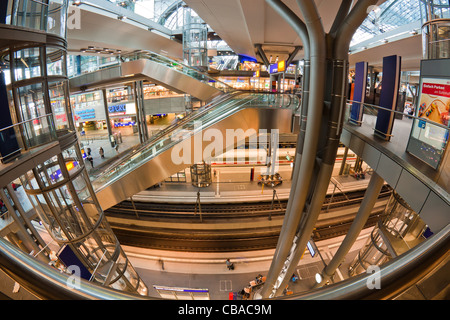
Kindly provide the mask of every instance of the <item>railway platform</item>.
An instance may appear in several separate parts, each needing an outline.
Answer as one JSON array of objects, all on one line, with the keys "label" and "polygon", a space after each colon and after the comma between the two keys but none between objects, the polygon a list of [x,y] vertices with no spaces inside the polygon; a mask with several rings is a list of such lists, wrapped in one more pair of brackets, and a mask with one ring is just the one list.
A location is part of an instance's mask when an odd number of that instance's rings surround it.
[{"label": "railway platform", "polygon": [[[158,186],[152,187],[133,196],[133,201],[140,201],[160,203],[188,203],[195,204],[198,199],[197,192],[200,192],[200,203],[233,203],[246,202],[271,201],[274,199],[274,205],[277,206],[277,198],[280,200],[287,200],[289,196],[291,186],[290,173],[286,177],[282,184],[274,188],[258,184],[258,181],[250,181],[247,174],[244,170],[237,171],[238,168],[228,167],[215,168],[220,174],[220,176],[234,174],[234,181],[226,181],[218,182],[217,179],[213,179],[213,183],[207,187],[199,188],[194,186],[188,182],[163,182]],[[327,194],[347,192],[360,189],[365,189],[370,179],[370,175],[363,179],[357,179],[352,176],[337,175],[331,179]],[[251,170],[242,167],[238,169]],[[274,198],[274,189],[276,192],[276,197]]]},{"label": "railway platform", "polygon": [[[230,300],[230,293],[237,294],[250,284],[260,273],[264,277],[269,270],[274,250],[265,250],[241,252],[230,252],[202,253],[165,251],[123,246],[125,252],[132,263],[149,289],[149,296],[161,297],[155,287],[195,289],[207,289],[210,300]],[[315,282],[315,274],[321,271],[325,265],[331,260],[344,236],[331,239],[320,241],[316,243],[318,249],[314,256],[307,250],[297,266],[295,275],[299,278],[296,282],[290,281],[287,290],[295,293],[310,290]],[[348,278],[347,270],[353,259],[370,236],[371,227],[363,230],[355,243],[346,259],[336,271],[336,281]],[[234,263],[234,270],[228,270],[225,262],[227,258]],[[240,299],[239,294],[236,299]]]}]

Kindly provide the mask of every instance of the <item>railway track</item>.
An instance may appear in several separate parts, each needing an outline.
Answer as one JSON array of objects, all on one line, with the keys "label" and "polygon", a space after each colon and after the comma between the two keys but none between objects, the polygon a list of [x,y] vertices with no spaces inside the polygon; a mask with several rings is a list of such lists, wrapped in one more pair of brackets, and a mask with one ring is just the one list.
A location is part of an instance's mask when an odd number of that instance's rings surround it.
[{"label": "railway track", "polygon": [[[226,252],[271,249],[275,248],[277,243],[287,202],[282,200],[280,209],[277,201],[274,206],[270,211],[271,203],[264,203],[212,205],[202,205],[202,223],[199,219],[199,215],[194,215],[195,205],[148,203],[133,203],[126,201],[107,210],[107,217],[120,218],[109,222],[121,244],[145,248],[175,251],[204,252]],[[333,203],[328,203],[329,198],[325,201],[315,229],[312,236],[315,241],[323,240],[346,234],[353,220],[363,196],[365,190],[341,195],[335,195]],[[374,226],[384,211],[384,204],[391,192],[390,187],[385,187],[380,195],[379,200],[382,204],[375,208],[368,220],[365,227]],[[268,221],[265,225],[260,223],[257,227],[251,227],[252,223],[258,221]],[[268,215],[271,214],[272,220],[269,224]],[[327,210],[336,213],[327,215]],[[351,206],[354,210],[346,213]],[[157,227],[162,222],[165,227]],[[341,210],[343,214],[335,214]]]},{"label": "railway track", "polygon": [[[174,222],[183,221],[185,222],[191,219],[196,222],[200,213],[200,208],[193,204],[183,204],[161,203],[123,201],[119,204],[114,206],[106,211],[107,216],[116,217],[127,217],[131,219],[163,221],[170,221]],[[287,199],[273,202],[245,203],[209,204],[201,204],[201,209],[202,218],[212,221],[216,221],[234,219],[245,219],[264,218],[270,216],[280,216],[284,215],[287,204]],[[360,203],[364,196],[365,190],[357,190],[343,194],[327,195],[321,210],[326,211],[344,207],[351,205]],[[388,197],[392,191],[388,186],[384,186],[380,194],[380,198]]]}]

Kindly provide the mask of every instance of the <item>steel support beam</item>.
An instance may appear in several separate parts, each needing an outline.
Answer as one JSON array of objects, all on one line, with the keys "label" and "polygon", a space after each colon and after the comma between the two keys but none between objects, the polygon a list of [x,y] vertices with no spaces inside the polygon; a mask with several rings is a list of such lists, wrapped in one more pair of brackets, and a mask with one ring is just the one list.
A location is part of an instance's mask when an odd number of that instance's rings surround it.
[{"label": "steel support beam", "polygon": [[[324,101],[324,92],[326,51],[325,33],[314,1],[309,0],[307,1],[302,1],[298,3],[302,11],[309,37],[309,48],[311,65],[310,82],[310,94],[308,104],[308,121],[306,124],[305,140],[303,146],[303,153],[299,168],[297,179],[292,182],[297,185],[295,192],[295,196],[290,198],[291,206],[285,217],[277,247],[267,278],[266,282],[260,294],[262,298],[272,297],[274,288],[279,288],[280,281],[279,276],[291,249],[291,245],[294,237],[304,209],[312,180],[314,169],[316,162],[316,154],[320,130],[320,125]],[[282,13],[283,18],[289,19],[287,12]]]},{"label": "steel support beam", "polygon": [[[367,10],[370,5],[376,4],[377,0],[360,0],[347,16],[351,4],[344,0],[340,8],[333,26],[333,34],[325,35],[321,21],[313,1],[296,1],[300,8],[308,31],[310,47],[311,72],[310,85],[311,90],[308,103],[308,118],[302,150],[301,161],[295,161],[301,168],[294,168],[293,183],[291,194],[279,240],[265,285],[257,297],[268,298],[280,295],[290,278],[285,275],[291,275],[306,248],[306,244],[311,235],[320,211],[332,173],[342,128],[345,103],[346,81],[348,70],[348,49],[352,35],[368,14]],[[331,68],[328,74],[332,77],[328,86],[326,77],[327,65]],[[326,103],[325,109],[324,96],[329,96],[330,101]],[[326,126],[326,130],[321,130],[321,125]],[[278,3],[272,0],[271,3]]]},{"label": "steel support beam", "polygon": [[372,211],[385,181],[374,171],[357,214],[350,228],[336,253],[326,267],[321,271],[322,281],[315,286],[316,288],[325,285],[333,276],[336,270],[345,258],[359,235]]}]

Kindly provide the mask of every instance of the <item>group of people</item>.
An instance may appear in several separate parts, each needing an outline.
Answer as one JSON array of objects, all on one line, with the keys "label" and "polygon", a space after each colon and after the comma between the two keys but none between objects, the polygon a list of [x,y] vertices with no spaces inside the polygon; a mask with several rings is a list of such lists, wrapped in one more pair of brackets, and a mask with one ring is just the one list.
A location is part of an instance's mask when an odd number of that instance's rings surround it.
[{"label": "group of people", "polygon": [[250,298],[251,293],[253,290],[253,289],[258,287],[264,283],[266,279],[266,277],[265,277],[260,274],[258,274],[255,278],[255,280],[250,281],[249,285],[243,288],[245,289],[241,290],[240,295],[241,295],[243,300],[246,300]]},{"label": "group of people", "polygon": [[[114,148],[118,155],[119,151],[119,143],[122,143],[123,141],[121,132],[119,131],[118,133],[114,133],[113,138],[114,136]],[[94,160],[91,154],[92,152],[91,148],[88,147],[86,148],[87,156],[86,160],[87,159],[91,165],[92,168],[94,168]],[[98,151],[101,158],[101,159],[105,159],[105,152],[103,148],[101,146]]]},{"label": "group of people", "polygon": [[[86,150],[87,152],[87,158],[86,158],[90,163],[92,168],[94,168],[94,164],[92,155],[91,154],[92,151],[91,148],[88,147]],[[102,159],[104,159],[104,150],[101,146],[99,149],[99,153]]]}]

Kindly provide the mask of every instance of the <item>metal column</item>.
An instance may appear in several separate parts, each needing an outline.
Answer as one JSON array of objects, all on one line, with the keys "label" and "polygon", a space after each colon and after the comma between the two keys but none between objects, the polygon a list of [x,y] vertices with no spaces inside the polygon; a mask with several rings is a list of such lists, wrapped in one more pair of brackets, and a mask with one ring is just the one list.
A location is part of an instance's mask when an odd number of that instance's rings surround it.
[{"label": "metal column", "polygon": [[148,140],[148,128],[146,122],[146,117],[144,107],[143,80],[139,81],[134,81],[133,86],[134,97],[136,109],[136,116],[138,129],[138,133],[141,144],[142,143]]},{"label": "metal column", "polygon": [[112,148],[116,147],[115,146],[115,139],[114,141],[111,125],[111,121],[109,115],[109,111],[107,97],[106,89],[102,89],[103,103],[104,103],[105,115],[108,133],[108,138]]},{"label": "metal column", "polygon": [[322,270],[322,279],[321,283],[316,284],[316,287],[321,287],[326,284],[327,281],[332,278],[336,270],[342,262],[356,240],[371,213],[378,198],[380,192],[384,184],[384,180],[374,171],[357,214],[347,234],[336,253],[326,267]]},{"label": "metal column", "polygon": [[[332,172],[341,133],[345,102],[346,74],[348,66],[348,49],[352,35],[368,14],[367,9],[369,5],[374,4],[375,0],[360,0],[348,14],[352,1],[346,0],[342,2],[332,29],[333,34],[326,36],[314,2],[297,0],[305,21],[308,31],[311,59],[310,86],[311,90],[308,103],[308,115],[301,159],[300,168],[294,168],[293,183],[294,192],[291,196],[288,206],[276,251],[267,278],[266,283],[258,297],[266,298],[277,296],[281,293],[289,279],[286,275],[291,274],[303,254],[321,208]],[[287,21],[291,20],[285,12],[281,11],[280,15]],[[332,77],[327,80],[326,73],[328,66]],[[274,0],[265,0],[271,3],[279,3]],[[325,95],[329,100],[325,104]],[[327,128],[321,131],[321,127]]]}]

